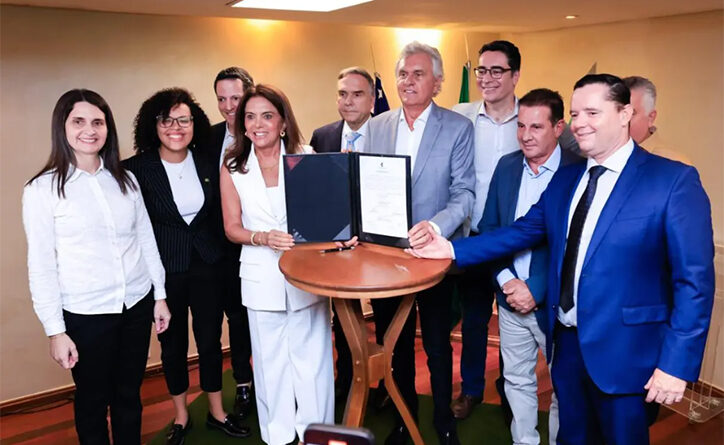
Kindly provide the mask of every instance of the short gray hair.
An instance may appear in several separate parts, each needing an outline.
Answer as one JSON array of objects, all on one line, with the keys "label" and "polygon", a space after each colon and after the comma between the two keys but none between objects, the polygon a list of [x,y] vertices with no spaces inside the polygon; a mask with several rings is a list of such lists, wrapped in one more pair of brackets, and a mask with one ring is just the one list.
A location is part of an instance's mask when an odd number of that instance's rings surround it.
[{"label": "short gray hair", "polygon": [[369,83],[370,93],[374,98],[375,94],[375,83],[372,77],[369,72],[362,68],[357,66],[352,66],[341,70],[338,75],[338,81],[349,75],[357,74],[361,76]]},{"label": "short gray hair", "polygon": [[631,92],[636,89],[644,92],[644,106],[648,114],[655,109],[657,93],[655,85],[649,79],[639,76],[630,76],[623,79],[624,82]]},{"label": "short gray hair", "polygon": [[428,55],[432,62],[433,72],[433,76],[443,81],[444,79],[443,64],[441,55],[438,49],[426,44],[414,40],[413,42],[409,43],[403,47],[396,65],[395,72],[396,76],[404,59],[415,54],[423,53]]}]

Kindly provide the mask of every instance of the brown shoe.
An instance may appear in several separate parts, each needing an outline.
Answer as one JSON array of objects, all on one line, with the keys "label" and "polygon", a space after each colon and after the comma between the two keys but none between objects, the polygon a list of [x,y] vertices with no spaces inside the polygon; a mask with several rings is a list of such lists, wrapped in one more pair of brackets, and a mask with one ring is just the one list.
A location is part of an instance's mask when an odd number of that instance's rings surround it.
[{"label": "brown shoe", "polygon": [[476,397],[461,393],[450,405],[452,411],[455,418],[460,420],[465,419],[470,415],[475,405],[481,404],[482,397]]}]

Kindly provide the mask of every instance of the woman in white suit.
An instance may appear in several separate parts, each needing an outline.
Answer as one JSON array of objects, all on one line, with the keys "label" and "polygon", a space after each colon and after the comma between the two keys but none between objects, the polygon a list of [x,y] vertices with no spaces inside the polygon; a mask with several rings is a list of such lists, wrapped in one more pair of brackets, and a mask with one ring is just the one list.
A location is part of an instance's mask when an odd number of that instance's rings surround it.
[{"label": "woman in white suit", "polygon": [[254,378],[261,435],[263,441],[271,445],[288,444],[297,435],[301,440],[308,423],[334,423],[334,409],[332,346],[328,304],[325,299],[296,288],[286,281],[278,266],[281,253],[294,245],[292,236],[286,233],[286,208],[281,154],[309,151],[302,144],[300,132],[288,100],[281,91],[269,85],[257,85],[248,90],[238,108],[235,126],[236,145],[226,156],[220,178],[224,226],[227,236],[231,241],[243,244],[240,272],[243,304],[248,310],[254,368]]}]

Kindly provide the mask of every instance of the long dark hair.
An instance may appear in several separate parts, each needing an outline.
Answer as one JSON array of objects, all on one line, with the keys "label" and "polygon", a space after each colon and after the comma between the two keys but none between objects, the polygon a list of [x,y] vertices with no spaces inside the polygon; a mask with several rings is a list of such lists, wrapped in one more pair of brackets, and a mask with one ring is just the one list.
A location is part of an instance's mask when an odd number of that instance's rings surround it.
[{"label": "long dark hair", "polygon": [[234,127],[234,132],[236,141],[233,147],[225,156],[224,163],[231,172],[247,173],[246,165],[251,151],[252,141],[246,136],[245,117],[245,106],[252,97],[262,97],[268,100],[276,109],[285,123],[285,135],[281,138],[285,144],[285,150],[287,154],[300,153],[304,141],[289,101],[285,94],[275,86],[259,84],[248,89],[238,107]]},{"label": "long dark hair", "polygon": [[48,160],[45,165],[34,177],[29,180],[28,184],[47,172],[53,172],[53,177],[58,195],[64,198],[65,194],[64,188],[67,181],[71,164],[76,167],[76,160],[74,152],[67,139],[65,128],[65,124],[75,104],[79,102],[86,102],[97,107],[104,113],[107,130],[106,142],[99,152],[99,157],[103,160],[104,168],[109,171],[118,184],[124,195],[129,188],[135,191],[136,187],[127,171],[120,164],[119,144],[115,122],[110,108],[106,101],[96,92],[85,89],[73,89],[63,94],[58,100],[52,113],[51,134],[51,152]]},{"label": "long dark hair", "polygon": [[189,91],[185,89],[175,87],[161,90],[157,92],[143,103],[134,121],[134,148],[139,153],[149,150],[158,150],[161,145],[157,130],[157,116],[168,117],[171,110],[178,105],[185,104],[189,107],[193,120],[193,137],[188,147],[193,149],[197,146],[202,146],[207,142],[210,129],[209,119]]}]

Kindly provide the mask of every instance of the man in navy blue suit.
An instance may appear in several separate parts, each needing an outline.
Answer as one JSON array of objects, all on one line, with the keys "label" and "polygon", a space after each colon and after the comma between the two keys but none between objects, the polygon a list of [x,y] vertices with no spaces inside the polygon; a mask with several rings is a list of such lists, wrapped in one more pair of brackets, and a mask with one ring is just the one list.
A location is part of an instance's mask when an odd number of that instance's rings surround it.
[{"label": "man in navy blue suit", "polygon": [[559,444],[640,444],[649,442],[645,401],[669,404],[682,400],[687,381],[697,381],[711,316],[714,290],[714,252],[710,204],[695,168],[648,153],[628,136],[631,117],[630,92],[621,79],[608,74],[586,75],[575,84],[571,104],[572,130],[587,161],[559,169],[532,210],[509,227],[451,243],[440,236],[423,248],[409,251],[416,256],[432,258],[454,258],[460,266],[497,259],[546,241],[549,247],[548,297],[545,307],[548,357],[555,342],[552,378],[560,409]]},{"label": "man in navy blue suit", "polygon": [[[537,444],[541,442],[537,431],[538,411],[536,368],[539,348],[546,351],[545,329],[546,324],[545,311],[541,310],[546,299],[549,250],[544,243],[534,248],[522,251],[491,266],[498,307],[498,321],[500,336],[500,353],[504,363],[502,370],[504,391],[512,413],[511,432],[514,444]],[[532,205],[536,203],[559,168],[583,160],[580,156],[560,147],[559,138],[566,126],[563,119],[564,105],[559,93],[546,89],[537,89],[529,92],[520,99],[516,125],[519,150],[501,157],[494,171],[478,232],[483,233],[510,225],[517,219],[525,215]],[[555,397],[551,401],[549,421],[549,441],[554,445],[558,427],[557,404]]]}]

